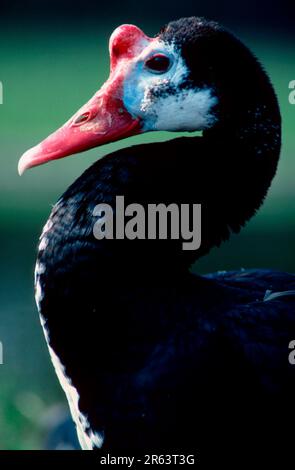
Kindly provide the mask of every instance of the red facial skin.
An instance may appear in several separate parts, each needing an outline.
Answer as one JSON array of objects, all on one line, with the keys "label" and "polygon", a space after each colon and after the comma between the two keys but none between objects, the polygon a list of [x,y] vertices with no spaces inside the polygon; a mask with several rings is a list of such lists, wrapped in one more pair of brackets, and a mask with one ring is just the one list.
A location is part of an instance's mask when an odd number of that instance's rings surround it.
[{"label": "red facial skin", "polygon": [[122,100],[123,92],[123,85],[128,62],[137,56],[153,40],[148,37],[138,28],[132,25],[122,25],[115,30],[111,36],[109,45],[110,55],[110,76],[102,87],[75,115],[60,128],[36,146],[27,151],[20,159],[18,167],[20,175],[28,168],[73,154],[78,153],[103,144],[141,133],[141,124],[139,118],[132,117],[125,108]]}]

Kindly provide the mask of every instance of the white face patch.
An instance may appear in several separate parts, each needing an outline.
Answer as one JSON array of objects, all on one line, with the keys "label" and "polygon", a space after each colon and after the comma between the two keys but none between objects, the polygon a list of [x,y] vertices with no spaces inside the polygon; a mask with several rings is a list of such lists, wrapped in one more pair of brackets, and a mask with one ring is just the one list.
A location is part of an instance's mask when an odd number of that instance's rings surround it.
[{"label": "white face patch", "polygon": [[202,130],[211,127],[217,119],[211,112],[212,107],[217,103],[217,98],[213,97],[210,89],[198,90],[190,89],[188,90],[183,90],[176,95],[169,95],[159,99],[153,106],[156,117],[154,124],[154,130],[181,131],[189,131]]},{"label": "white face patch", "polygon": [[[216,120],[213,110],[218,101],[210,88],[199,89],[195,88],[180,88],[189,74],[189,71],[177,48],[172,44],[167,44],[159,40],[154,40],[129,66],[124,83],[123,101],[126,108],[131,115],[142,118],[144,131],[156,130],[179,131],[195,131],[205,129],[213,125]],[[145,61],[155,54],[163,54],[170,58],[171,66],[165,73],[153,73],[144,66]]]}]

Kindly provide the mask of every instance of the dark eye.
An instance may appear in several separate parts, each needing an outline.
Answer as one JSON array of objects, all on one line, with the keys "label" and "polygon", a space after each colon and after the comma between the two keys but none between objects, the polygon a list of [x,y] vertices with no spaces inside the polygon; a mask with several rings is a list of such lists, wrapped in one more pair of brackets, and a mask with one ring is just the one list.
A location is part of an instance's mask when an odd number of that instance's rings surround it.
[{"label": "dark eye", "polygon": [[145,68],[146,68],[153,72],[158,73],[163,73],[167,71],[170,67],[171,61],[170,63],[170,58],[166,56],[163,54],[156,54],[145,61]]}]

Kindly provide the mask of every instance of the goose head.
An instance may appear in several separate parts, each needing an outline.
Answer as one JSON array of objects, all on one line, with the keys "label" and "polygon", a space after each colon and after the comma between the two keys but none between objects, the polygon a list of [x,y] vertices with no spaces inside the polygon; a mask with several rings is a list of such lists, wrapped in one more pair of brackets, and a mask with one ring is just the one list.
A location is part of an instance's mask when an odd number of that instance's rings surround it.
[{"label": "goose head", "polygon": [[148,131],[202,131],[205,136],[212,130],[222,130],[223,136],[236,134],[236,130],[239,126],[241,139],[246,139],[249,127],[264,128],[269,124],[274,131],[271,136],[265,134],[269,148],[279,144],[280,118],[275,95],[267,77],[259,63],[248,49],[230,33],[225,30],[216,23],[193,17],[183,19],[170,23],[154,38],[147,37],[138,27],[131,25],[123,25],[117,28],[111,36],[109,44],[110,58],[110,74],[108,79],[96,94],[59,129],[37,145],[24,153],[19,162],[19,174],[29,168],[117,140]]}]

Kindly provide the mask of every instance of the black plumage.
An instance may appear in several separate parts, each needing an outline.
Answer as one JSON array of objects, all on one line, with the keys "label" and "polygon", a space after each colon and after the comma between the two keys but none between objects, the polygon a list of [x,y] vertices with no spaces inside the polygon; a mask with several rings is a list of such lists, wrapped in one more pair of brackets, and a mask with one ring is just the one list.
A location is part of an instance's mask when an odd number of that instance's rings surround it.
[{"label": "black plumage", "polygon": [[[190,71],[182,88],[195,88],[206,85],[213,87],[219,99],[216,109],[217,123],[200,137],[185,137],[166,142],[131,147],[106,156],[91,167],[65,192],[53,209],[48,230],[43,235],[47,240],[38,254],[38,265],[45,267],[36,277],[42,293],[38,302],[51,345],[79,395],[79,410],[89,419],[84,433],[99,432],[104,439],[102,449],[114,452],[119,449],[175,451],[182,449],[218,449],[228,455],[234,448],[249,452],[269,444],[284,434],[286,449],[288,434],[284,421],[288,420],[295,389],[295,371],[288,361],[288,344],[295,336],[294,296],[295,280],[294,275],[263,270],[239,271],[202,276],[191,275],[189,268],[195,260],[239,230],[261,205],[276,170],[280,149],[280,114],[276,98],[268,77],[250,51],[229,33],[213,23],[191,17],[171,23],[160,34],[164,41],[178,43]],[[197,203],[202,205],[202,246],[197,252],[183,251],[178,240],[96,240],[93,236],[93,208],[101,202],[115,206],[115,195],[124,195],[126,204],[136,202],[145,206],[150,203]],[[271,299],[265,296],[267,290],[291,293]]]}]

